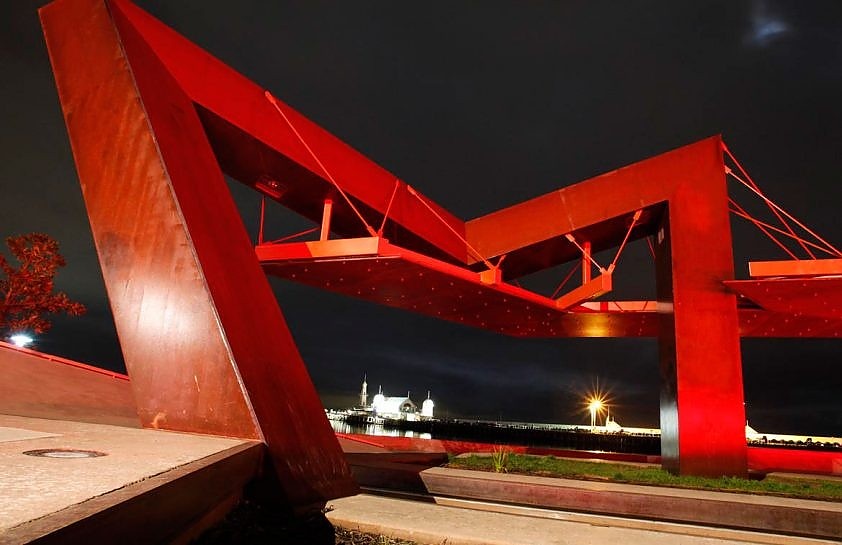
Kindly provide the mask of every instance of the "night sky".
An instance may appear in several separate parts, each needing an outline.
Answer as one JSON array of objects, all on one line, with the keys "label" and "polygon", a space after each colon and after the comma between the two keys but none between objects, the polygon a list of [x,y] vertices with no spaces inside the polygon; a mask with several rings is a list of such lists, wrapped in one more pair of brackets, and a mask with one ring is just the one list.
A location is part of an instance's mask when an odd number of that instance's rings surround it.
[{"label": "night sky", "polygon": [[[833,243],[842,245],[842,4],[836,0],[803,2],[767,0],[736,1],[374,2],[144,0],[139,5],[463,219],[469,219],[720,132],[766,193]],[[381,385],[388,396],[411,392],[418,403],[431,389],[440,415],[586,424],[582,396],[598,383],[612,398],[612,413],[622,425],[658,426],[658,384],[657,343],[650,339],[519,340],[456,325],[272,279],[278,299],[326,407],[350,406],[367,372],[370,392]],[[41,1],[7,0],[0,9],[0,236],[42,231],[58,239],[69,265],[59,273],[58,286],[90,309],[85,318],[57,319],[52,331],[38,340],[37,349],[114,370],[124,370],[36,12]],[[842,435],[842,340],[743,340],[746,410],[753,428],[766,432]],[[653,267],[643,242],[630,246],[617,268],[615,298],[638,299],[654,297]],[[747,260],[786,258],[767,238],[734,219],[736,276],[747,277]],[[231,185],[249,231],[256,234],[259,196],[241,186]],[[271,209],[270,236],[282,236],[305,224],[278,206]],[[564,272],[553,270],[529,280],[533,288],[551,291]],[[732,185],[740,203],[752,203],[747,193]]]}]

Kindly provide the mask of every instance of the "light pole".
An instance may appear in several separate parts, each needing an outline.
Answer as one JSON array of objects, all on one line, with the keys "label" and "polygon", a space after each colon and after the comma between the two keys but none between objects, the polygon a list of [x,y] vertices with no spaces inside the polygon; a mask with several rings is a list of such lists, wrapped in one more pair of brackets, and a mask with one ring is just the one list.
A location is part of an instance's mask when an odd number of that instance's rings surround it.
[{"label": "light pole", "polygon": [[593,429],[596,425],[596,418],[597,412],[601,412],[604,405],[601,399],[597,398],[592,398],[588,406],[590,412],[591,420],[591,428]]}]

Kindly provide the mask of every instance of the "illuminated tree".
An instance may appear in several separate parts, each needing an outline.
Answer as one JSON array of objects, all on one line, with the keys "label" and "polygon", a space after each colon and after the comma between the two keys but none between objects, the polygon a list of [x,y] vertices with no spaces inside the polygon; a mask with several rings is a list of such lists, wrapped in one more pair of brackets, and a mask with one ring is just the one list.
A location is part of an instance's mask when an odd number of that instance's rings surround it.
[{"label": "illuminated tree", "polygon": [[73,316],[83,315],[86,309],[82,304],[73,301],[63,292],[54,292],[54,278],[58,268],[65,266],[66,262],[59,252],[58,242],[45,234],[31,233],[7,238],[5,242],[18,264],[17,268],[0,252],[0,331],[5,330],[12,332],[29,330],[34,333],[43,333],[50,329],[51,324],[45,315],[64,313]]}]

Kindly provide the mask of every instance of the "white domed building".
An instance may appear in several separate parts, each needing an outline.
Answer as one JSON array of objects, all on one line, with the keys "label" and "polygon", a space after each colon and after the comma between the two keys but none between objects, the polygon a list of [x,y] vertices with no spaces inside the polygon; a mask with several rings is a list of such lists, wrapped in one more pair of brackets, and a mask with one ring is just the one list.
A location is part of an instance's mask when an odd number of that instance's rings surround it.
[{"label": "white domed building", "polygon": [[435,405],[433,401],[430,397],[430,393],[428,390],[428,396],[426,400],[422,404],[421,417],[426,418],[434,418],[434,407]]},{"label": "white domed building", "polygon": [[[423,402],[420,412],[417,405],[411,400],[409,391],[406,396],[393,397],[384,395],[381,386],[376,394],[373,398],[371,404],[363,406],[363,410],[370,411],[373,416],[390,419],[400,419],[412,421],[426,419],[432,419],[434,404],[428,391],[428,398]],[[363,389],[360,396],[362,401],[367,385],[364,378]]]}]

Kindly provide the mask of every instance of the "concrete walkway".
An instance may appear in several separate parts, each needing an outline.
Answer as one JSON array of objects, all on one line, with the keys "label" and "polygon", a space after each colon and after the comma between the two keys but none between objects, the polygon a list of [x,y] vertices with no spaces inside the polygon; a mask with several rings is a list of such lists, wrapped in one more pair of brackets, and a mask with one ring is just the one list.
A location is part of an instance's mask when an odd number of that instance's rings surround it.
[{"label": "concrete walkway", "polygon": [[[32,520],[41,518],[157,475],[244,443],[240,440],[106,425],[0,415],[0,525],[0,542],[4,542],[4,534],[12,528]],[[39,449],[76,449],[103,452],[104,456],[89,458],[66,458],[34,457],[23,453]]]},{"label": "concrete walkway", "polygon": [[699,545],[740,545],[753,544],[776,545],[812,545],[838,543],[840,542],[707,527],[513,506],[474,501],[437,498],[418,501],[362,494],[357,496],[332,501],[329,505],[333,509],[326,515],[331,522],[340,527],[409,540],[426,545]]}]

